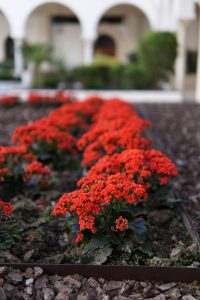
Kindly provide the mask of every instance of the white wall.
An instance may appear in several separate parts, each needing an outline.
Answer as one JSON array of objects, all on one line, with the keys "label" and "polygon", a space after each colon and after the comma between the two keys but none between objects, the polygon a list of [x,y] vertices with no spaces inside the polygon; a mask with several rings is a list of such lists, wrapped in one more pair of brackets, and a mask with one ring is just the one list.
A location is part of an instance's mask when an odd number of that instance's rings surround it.
[{"label": "white wall", "polygon": [[5,41],[6,39],[9,35],[9,26],[6,19],[4,15],[0,12],[0,61],[3,61],[5,58]]},{"label": "white wall", "polygon": [[[80,22],[80,33],[82,38],[88,40],[96,39],[98,30],[98,23],[102,16],[110,9],[118,5],[124,5],[129,4],[137,8],[145,15],[148,20],[146,23],[141,20],[141,16],[128,19],[127,24],[131,24],[131,33],[128,29],[121,28],[115,32],[113,30],[113,35],[118,35],[118,39],[125,42],[126,46],[120,45],[118,50],[119,56],[123,61],[126,54],[131,50],[136,48],[138,38],[148,26],[144,24],[149,23],[152,30],[168,30],[176,32],[179,20],[191,20],[195,18],[194,12],[195,4],[195,0],[51,0],[53,1],[45,0],[0,0],[0,7],[10,24],[11,34],[13,38],[20,39],[27,37],[30,42],[42,42],[46,43],[51,41],[52,35],[51,29],[49,27],[49,20],[47,16],[51,14],[53,8],[53,13],[59,13],[73,12],[78,18]],[[39,5],[53,3],[61,4],[56,6],[49,5],[44,8],[31,20],[30,16]],[[110,28],[99,28],[99,32],[106,30],[110,30]],[[2,30],[1,39],[4,39],[4,30]],[[0,57],[2,57],[2,48],[0,44]],[[0,28],[5,28],[4,24]],[[190,43],[194,45],[194,40]],[[74,57],[70,58],[73,62]],[[62,4],[62,8],[60,11],[60,6]],[[132,36],[129,40],[128,36]],[[133,40],[133,44],[129,43]],[[70,35],[73,35],[72,30]],[[80,56],[80,53],[76,55]]]},{"label": "white wall", "polygon": [[62,59],[64,60],[67,67],[70,68],[77,66],[82,64],[82,50],[81,35],[80,26],[76,24],[64,24],[62,25],[54,25],[52,29],[53,30],[52,37],[52,42],[54,53],[54,57],[58,59]]}]

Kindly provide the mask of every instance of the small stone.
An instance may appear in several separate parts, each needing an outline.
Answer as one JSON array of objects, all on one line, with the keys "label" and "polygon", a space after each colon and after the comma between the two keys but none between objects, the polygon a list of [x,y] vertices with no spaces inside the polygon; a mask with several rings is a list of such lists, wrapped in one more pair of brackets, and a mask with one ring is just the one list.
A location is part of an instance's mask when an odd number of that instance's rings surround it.
[{"label": "small stone", "polygon": [[101,300],[110,300],[110,297],[107,295],[102,295],[100,299]]},{"label": "small stone", "polygon": [[37,278],[41,276],[44,272],[42,268],[38,267],[34,267],[34,271],[35,275],[34,273],[35,277],[36,278]]},{"label": "small stone", "polygon": [[186,251],[192,252],[196,250],[197,250],[197,245],[198,244],[194,243],[193,244],[186,248]]},{"label": "small stone", "polygon": [[63,280],[64,282],[69,284],[71,286],[75,288],[80,288],[81,286],[81,282],[80,282],[72,277],[73,276],[66,276],[68,277],[64,277]]},{"label": "small stone", "polygon": [[9,292],[13,291],[15,288],[16,287],[11,284],[7,283],[4,284],[4,289],[6,293]]},{"label": "small stone", "polygon": [[105,279],[103,278],[99,278],[98,281],[100,284],[104,284],[105,283]]},{"label": "small stone", "polygon": [[171,252],[170,257],[171,259],[176,258],[180,258],[183,252],[182,249],[178,248],[173,248]]},{"label": "small stone", "polygon": [[25,253],[24,257],[23,257],[25,262],[28,262],[31,258],[35,251],[34,249],[31,250]]},{"label": "small stone", "polygon": [[160,294],[158,295],[153,298],[147,299],[150,300],[166,300],[166,296],[164,294]]},{"label": "small stone", "polygon": [[200,299],[200,290],[198,289],[197,288],[195,292],[196,296],[198,296]]},{"label": "small stone", "polygon": [[7,298],[6,294],[3,288],[0,287],[0,299],[2,300],[6,300]]},{"label": "small stone", "polygon": [[181,294],[179,289],[177,288],[176,288],[169,290],[166,294],[169,298],[170,296],[170,299],[174,300],[179,299],[180,296],[181,298]]},{"label": "small stone", "polygon": [[47,285],[48,279],[46,275],[43,275],[37,279],[35,283],[35,288],[38,289],[42,289],[46,287],[47,287]]},{"label": "small stone", "polygon": [[89,278],[88,281],[89,286],[95,288],[100,287],[100,284],[93,278]]},{"label": "small stone", "polygon": [[33,278],[28,278],[30,279],[27,279],[25,283],[26,285],[27,286],[33,284],[34,280]]},{"label": "small stone", "polygon": [[119,281],[112,281],[108,282],[104,287],[104,290],[109,291],[116,290],[114,289],[119,289],[121,288],[123,283]]},{"label": "small stone", "polygon": [[132,300],[143,300],[144,299],[143,295],[136,293],[132,294],[131,293],[130,298]]},{"label": "small stone", "polygon": [[140,282],[140,284],[143,288],[147,287],[148,284],[145,282]]},{"label": "small stone", "polygon": [[199,300],[191,295],[186,295],[182,297],[182,300]]},{"label": "small stone", "polygon": [[6,280],[10,283],[14,284],[18,284],[22,282],[23,280],[23,275],[22,277],[21,273],[12,272],[10,273],[6,276]]},{"label": "small stone", "polygon": [[73,291],[72,289],[63,282],[61,281],[56,281],[54,285],[55,289],[59,292],[63,292],[68,295],[72,293]]},{"label": "small stone", "polygon": [[42,288],[43,296],[44,300],[53,300],[54,298],[54,291],[52,289],[48,288],[44,288],[43,290]]},{"label": "small stone", "polygon": [[195,268],[199,268],[200,266],[200,262],[193,262],[190,266],[190,267]]},{"label": "small stone", "polygon": [[112,299],[115,300],[128,300],[130,299],[126,297],[121,295],[117,295],[119,296],[116,296]]},{"label": "small stone", "polygon": [[0,277],[2,277],[6,275],[8,271],[8,268],[4,266],[2,267],[0,267]]},{"label": "small stone", "polygon": [[159,289],[162,291],[166,291],[173,288],[177,285],[177,284],[173,282],[171,283],[166,283],[158,286],[158,290]]},{"label": "small stone", "polygon": [[25,292],[29,295],[32,295],[33,293],[33,287],[31,286],[29,286],[25,288]]},{"label": "small stone", "polygon": [[3,287],[5,280],[2,278],[0,278],[0,287]]},{"label": "small stone", "polygon": [[96,294],[95,290],[94,290],[90,288],[84,291],[78,295],[77,300],[92,300],[97,298],[97,294]]},{"label": "small stone", "polygon": [[56,296],[55,300],[67,300],[68,296],[65,296],[67,295],[63,292],[61,292]]},{"label": "small stone", "polygon": [[62,279],[62,277],[56,274],[57,275],[53,275],[48,277],[49,279],[53,284],[57,281],[61,281]]},{"label": "small stone", "polygon": [[26,278],[30,278],[34,277],[34,272],[32,268],[27,268],[24,275]]}]

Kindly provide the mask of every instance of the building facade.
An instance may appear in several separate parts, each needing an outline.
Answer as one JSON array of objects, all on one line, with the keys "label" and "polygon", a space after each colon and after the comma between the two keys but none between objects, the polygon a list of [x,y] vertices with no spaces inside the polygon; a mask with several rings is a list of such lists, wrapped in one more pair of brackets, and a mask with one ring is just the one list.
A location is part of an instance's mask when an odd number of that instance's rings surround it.
[{"label": "building facade", "polygon": [[197,54],[199,49],[198,36],[198,1],[192,0],[55,0],[51,1],[47,0],[14,0],[0,0],[0,62],[13,57],[16,75],[21,75],[24,67],[24,62],[22,50],[23,41],[25,41],[31,44],[39,43],[48,45],[52,47],[55,58],[62,59],[68,68],[83,64],[90,64],[94,58],[94,53],[100,49],[104,52],[114,56],[123,62],[127,61],[129,56],[133,54],[137,48],[139,40],[146,31],[165,31],[176,32],[179,46],[176,67],[176,89],[182,89],[184,85],[184,81],[186,70],[186,58],[188,53]]}]

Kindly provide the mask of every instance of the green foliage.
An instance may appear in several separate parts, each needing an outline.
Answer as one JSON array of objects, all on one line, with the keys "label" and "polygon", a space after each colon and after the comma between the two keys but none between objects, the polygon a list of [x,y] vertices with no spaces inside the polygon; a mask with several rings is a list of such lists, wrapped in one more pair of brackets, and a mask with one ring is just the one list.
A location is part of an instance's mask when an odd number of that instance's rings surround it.
[{"label": "green foliage", "polygon": [[143,36],[140,42],[138,53],[138,59],[142,64],[146,70],[147,74],[151,75],[155,82],[161,79],[167,79],[170,73],[173,72],[174,66],[175,61],[177,53],[177,43],[175,35],[173,33],[165,32],[149,32]]},{"label": "green foliage", "polygon": [[0,251],[3,251],[11,248],[11,247],[15,242],[15,240],[13,238],[8,232],[0,231]]},{"label": "green foliage", "polygon": [[[46,74],[42,74],[40,75],[41,81],[39,82],[42,82],[42,87],[45,88],[56,89],[58,86],[59,82],[59,78],[58,73],[44,73]],[[41,85],[35,77],[35,80],[33,82],[33,88],[40,88],[41,86]]]},{"label": "green foliage", "polygon": [[94,58],[92,65],[94,66],[98,66],[115,67],[122,66],[122,63],[116,58],[112,56],[107,55],[98,53]]},{"label": "green foliage", "polygon": [[100,66],[92,65],[90,66],[82,66],[75,68],[72,72],[72,77],[74,81],[78,81],[82,82],[85,88],[92,89],[100,89],[104,88],[105,89],[109,87],[109,67],[105,66]]},{"label": "green foliage", "polygon": [[39,66],[43,61],[47,61],[51,60],[51,48],[48,46],[41,44],[24,44],[23,50],[26,61],[30,62],[30,61],[35,63],[36,66]]},{"label": "green foliage", "polygon": [[173,71],[175,61],[177,52],[177,42],[174,34],[166,32],[151,32],[144,35],[140,42],[138,52],[129,57],[130,63],[128,65],[124,65],[116,59],[109,56],[101,55],[96,56],[92,65],[90,66],[81,66],[72,71],[72,76],[75,81],[81,81],[86,89],[154,89],[159,87],[158,82],[162,79],[167,80],[169,76]]}]

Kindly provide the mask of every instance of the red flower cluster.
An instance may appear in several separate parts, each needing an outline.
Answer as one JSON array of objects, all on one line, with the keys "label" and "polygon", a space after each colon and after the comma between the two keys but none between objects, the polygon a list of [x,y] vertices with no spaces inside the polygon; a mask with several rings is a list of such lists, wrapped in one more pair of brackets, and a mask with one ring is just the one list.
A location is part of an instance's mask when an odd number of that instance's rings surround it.
[{"label": "red flower cluster", "polygon": [[142,137],[142,134],[146,128],[148,128],[152,125],[147,121],[138,117],[134,111],[133,113],[132,107],[126,103],[116,99],[114,99],[105,103],[102,107],[100,111],[94,118],[95,122],[90,131],[82,136],[78,143],[79,148],[84,149],[84,154],[83,165],[91,166],[99,160],[102,156],[107,155],[111,155],[122,151],[128,149],[146,149],[150,146],[150,141],[146,138]]},{"label": "red flower cluster", "polygon": [[111,156],[105,156],[98,161],[89,171],[88,176],[102,175],[109,176],[118,172],[123,174],[129,178],[140,184],[144,184],[147,188],[151,188],[152,183],[155,186],[164,184],[168,183],[171,177],[177,176],[177,171],[175,165],[171,162],[169,158],[167,157],[160,151],[151,149],[152,150],[129,149],[131,150],[126,150],[118,154],[115,154]]},{"label": "red flower cluster", "polygon": [[0,99],[0,105],[5,106],[10,106],[14,105],[18,103],[18,97],[16,96],[1,96]]},{"label": "red flower cluster", "polygon": [[[25,147],[15,146],[11,147],[0,147],[0,184],[2,197],[8,201],[10,193],[7,194],[8,186],[11,192],[15,190],[19,191],[23,190],[25,186],[29,183],[32,178],[36,176],[37,178],[37,184],[44,184],[45,181],[47,185],[47,178],[50,174],[50,171],[48,167],[44,166],[39,162],[35,160],[34,156],[31,154],[27,154]],[[4,192],[4,186],[6,187]],[[12,192],[11,195],[15,195]]]},{"label": "red flower cluster", "polygon": [[[77,185],[81,187],[81,189],[68,194],[63,195],[60,199],[55,208],[52,214],[55,216],[69,212],[78,216],[79,220],[80,230],[82,231],[87,229],[94,233],[98,230],[95,225],[99,216],[102,215],[108,215],[110,217],[112,210],[113,206],[118,209],[118,213],[129,204],[129,205],[133,205],[139,202],[147,199],[147,193],[145,188],[141,185],[135,183],[131,180],[125,176],[121,174],[116,174],[107,177],[103,176],[93,176],[84,178],[79,181]],[[106,209],[106,214],[104,213]]]},{"label": "red flower cluster", "polygon": [[116,218],[115,225],[116,223],[115,230],[118,231],[126,231],[124,230],[128,229],[128,220],[126,219],[122,216],[120,216],[117,220]]},{"label": "red flower cluster", "polygon": [[65,94],[65,93],[61,91],[53,94],[35,93],[30,93],[27,99],[27,103],[33,105],[39,105],[43,104],[48,105],[46,104],[54,105],[67,103],[71,103],[74,99],[70,94]]},{"label": "red flower cluster", "polygon": [[4,213],[4,214],[8,215],[12,213],[13,205],[9,202],[5,202],[0,200],[0,213]]},{"label": "red flower cluster", "polygon": [[78,103],[66,104],[59,108],[53,111],[50,115],[45,118],[38,120],[31,124],[17,128],[12,138],[12,143],[23,146],[27,149],[26,150],[34,154],[40,160],[42,155],[45,153],[50,157],[50,160],[61,159],[61,154],[64,160],[64,156],[69,159],[69,155],[73,155],[77,154],[77,142],[76,138],[86,130],[89,126],[88,122],[91,118],[93,113],[101,106],[103,101],[98,98],[90,98],[85,101]]},{"label": "red flower cluster", "polygon": [[79,139],[78,144],[79,149],[84,149],[82,165],[87,165],[89,169],[87,176],[79,181],[78,185],[80,189],[62,196],[55,207],[52,214],[55,216],[69,212],[72,218],[78,219],[80,228],[80,232],[75,239],[77,243],[81,242],[85,234],[88,236],[88,232],[108,235],[112,232],[118,233],[126,231],[129,227],[130,215],[127,219],[124,214],[131,211],[133,207],[136,212],[139,204],[147,200],[153,189],[157,189],[161,185],[166,184],[172,176],[176,176],[177,172],[176,168],[169,158],[159,151],[150,149],[150,140],[143,136],[146,129],[152,127],[149,122],[139,117],[129,104],[117,99],[113,99],[106,102],[100,107],[99,112],[93,115],[93,123],[89,130]]}]

